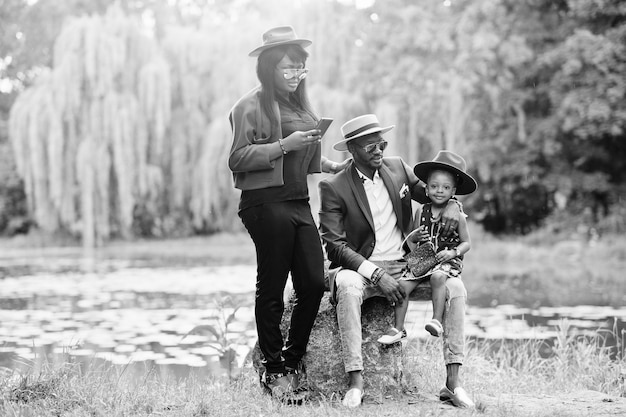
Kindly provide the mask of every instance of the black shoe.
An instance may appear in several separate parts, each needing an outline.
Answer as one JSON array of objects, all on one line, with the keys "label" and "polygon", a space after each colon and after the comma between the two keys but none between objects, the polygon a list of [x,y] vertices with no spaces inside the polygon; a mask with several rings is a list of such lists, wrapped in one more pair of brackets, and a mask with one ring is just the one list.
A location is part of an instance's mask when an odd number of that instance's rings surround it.
[{"label": "black shoe", "polygon": [[261,377],[261,385],[267,393],[278,400],[287,404],[301,404],[306,399],[306,395],[304,393],[298,392],[298,384],[299,382],[296,374],[282,373],[268,373],[266,370]]},{"label": "black shoe", "polygon": [[308,399],[309,395],[308,382],[307,376],[306,369],[302,361],[300,361],[295,369],[286,365],[286,374],[292,378],[292,382],[296,388],[295,389],[296,393],[303,394]]}]

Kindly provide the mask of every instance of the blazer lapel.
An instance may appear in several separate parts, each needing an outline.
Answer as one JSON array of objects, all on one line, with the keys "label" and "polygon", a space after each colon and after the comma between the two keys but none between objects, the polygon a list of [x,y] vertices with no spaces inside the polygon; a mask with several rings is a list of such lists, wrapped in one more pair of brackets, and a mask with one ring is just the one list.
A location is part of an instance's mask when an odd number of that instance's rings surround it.
[{"label": "blazer lapel", "polygon": [[381,177],[388,191],[393,207],[397,220],[397,224],[401,231],[403,230],[402,225],[403,224],[402,211],[400,197],[400,191],[396,183],[393,179],[390,170],[383,164],[379,170],[379,174]]},{"label": "blazer lapel", "polygon": [[349,169],[348,182],[357,201],[358,206],[359,206],[373,231],[375,230],[373,219],[365,191],[361,180],[358,174],[354,165],[351,165]]}]

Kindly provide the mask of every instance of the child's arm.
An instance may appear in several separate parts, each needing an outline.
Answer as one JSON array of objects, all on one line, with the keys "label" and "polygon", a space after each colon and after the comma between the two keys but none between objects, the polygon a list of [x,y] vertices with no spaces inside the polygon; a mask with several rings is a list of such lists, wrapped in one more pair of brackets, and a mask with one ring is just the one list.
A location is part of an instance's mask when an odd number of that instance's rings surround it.
[{"label": "child's arm", "polygon": [[436,256],[438,262],[445,262],[457,257],[463,255],[469,251],[471,247],[471,243],[468,229],[467,224],[465,217],[461,216],[457,230],[459,235],[460,241],[459,245],[454,249],[444,250],[437,253]]}]

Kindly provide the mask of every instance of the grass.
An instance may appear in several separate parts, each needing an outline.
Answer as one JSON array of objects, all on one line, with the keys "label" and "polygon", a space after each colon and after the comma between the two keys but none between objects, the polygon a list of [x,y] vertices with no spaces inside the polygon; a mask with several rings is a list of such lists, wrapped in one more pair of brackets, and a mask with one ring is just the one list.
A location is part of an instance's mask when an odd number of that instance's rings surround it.
[{"label": "grass", "polygon": [[463,369],[464,384],[475,396],[479,408],[473,411],[463,411],[441,405],[434,397],[441,385],[444,372],[439,341],[433,338],[425,342],[409,341],[404,350],[406,397],[399,400],[385,401],[384,405],[369,403],[357,410],[345,410],[336,399],[317,399],[301,406],[289,406],[278,403],[261,392],[255,371],[248,368],[238,378],[231,380],[202,379],[191,377],[177,381],[162,377],[150,370],[141,375],[126,374],[124,368],[112,367],[89,368],[85,373],[68,361],[54,369],[48,368],[36,374],[7,374],[0,384],[0,415],[9,417],[46,416],[104,417],[123,416],[329,416],[359,415],[363,417],[409,415],[433,416],[448,415],[525,416],[527,411],[517,411],[505,402],[492,401],[504,393],[540,396],[546,392],[564,394],[581,390],[597,390],[614,397],[626,396],[623,379],[626,363],[623,359],[611,360],[607,352],[598,346],[599,340],[578,338],[571,335],[568,328],[564,323],[552,357],[544,358],[538,354],[541,341],[527,341],[495,348],[490,343],[472,342],[468,350],[468,359]]},{"label": "grass", "polygon": [[622,235],[609,235],[597,240],[588,240],[577,234],[557,235],[542,231],[523,237],[498,238],[484,233],[478,226],[471,224],[472,248],[465,258],[463,278],[467,288],[469,304],[483,307],[500,304],[511,304],[521,307],[595,305],[619,307],[626,305],[626,280],[622,279],[626,264],[626,238]]}]

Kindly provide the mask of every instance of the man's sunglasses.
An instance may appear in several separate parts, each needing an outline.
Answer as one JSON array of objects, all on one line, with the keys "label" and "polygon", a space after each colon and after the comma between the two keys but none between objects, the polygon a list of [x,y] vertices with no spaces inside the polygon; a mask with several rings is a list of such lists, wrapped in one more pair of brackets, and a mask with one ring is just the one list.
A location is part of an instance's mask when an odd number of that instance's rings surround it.
[{"label": "man's sunglasses", "polygon": [[381,152],[385,150],[388,144],[388,142],[383,140],[383,141],[378,142],[369,144],[365,146],[357,146],[364,150],[368,153],[372,153],[377,149],[381,151]]}]

